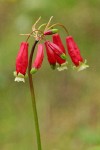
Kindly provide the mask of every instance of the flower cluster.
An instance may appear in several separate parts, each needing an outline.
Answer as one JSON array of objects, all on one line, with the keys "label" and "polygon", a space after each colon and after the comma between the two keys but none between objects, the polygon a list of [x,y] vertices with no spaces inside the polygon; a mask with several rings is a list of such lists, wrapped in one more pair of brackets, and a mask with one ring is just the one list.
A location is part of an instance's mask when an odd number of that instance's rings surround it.
[{"label": "flower cluster", "polygon": [[[37,29],[36,30],[36,25],[40,18],[39,18],[33,26],[32,28],[32,32],[29,34],[20,34],[23,35],[27,35],[28,37],[26,41],[21,43],[20,47],[16,60],[16,71],[14,72],[15,78],[16,76],[15,81],[21,81],[25,82],[26,72],[28,65],[28,45],[29,45],[28,41],[29,37],[34,36],[36,42],[37,41],[39,43],[38,45],[36,57],[32,65],[30,72],[30,74],[32,74],[36,73],[41,66],[44,58],[44,47],[45,47],[48,60],[49,63],[52,69],[56,69],[56,68],[60,71],[66,69],[67,69],[67,57],[66,53],[68,52],[69,55],[74,65],[74,69],[75,68],[79,71],[80,71],[90,66],[86,65],[86,60],[84,60],[77,45],[72,36],[70,36],[66,28],[61,24],[55,24],[51,26],[50,25],[51,17],[47,24],[43,24]],[[58,29],[52,28],[56,26],[58,26],[56,25],[63,27],[67,33],[66,39],[66,43],[67,51],[63,44],[60,36],[58,32]],[[52,41],[48,41],[47,38],[48,34],[52,36]],[[45,27],[44,31],[39,30],[44,26],[46,26]],[[44,42],[42,45],[41,40],[45,41]]]}]

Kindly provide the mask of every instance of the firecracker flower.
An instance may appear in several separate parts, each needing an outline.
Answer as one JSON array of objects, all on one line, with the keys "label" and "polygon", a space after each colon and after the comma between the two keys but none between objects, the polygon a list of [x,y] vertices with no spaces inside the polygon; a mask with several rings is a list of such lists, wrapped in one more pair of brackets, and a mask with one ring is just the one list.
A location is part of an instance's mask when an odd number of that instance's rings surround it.
[{"label": "firecracker flower", "polygon": [[56,59],[54,51],[48,46],[48,42],[45,42],[46,51],[48,60],[50,64],[52,69],[55,69],[56,67]]},{"label": "firecracker flower", "polygon": [[67,46],[68,52],[71,58],[71,59],[75,66],[73,67],[76,68],[77,68],[79,72],[80,71],[86,69],[88,67],[89,67],[86,63],[86,59],[85,62],[80,53],[80,51],[77,45],[72,36],[68,36],[66,39]]},{"label": "firecracker flower", "polygon": [[35,74],[33,73],[37,72],[37,70],[41,67],[43,60],[44,57],[43,44],[38,44],[38,48],[36,57],[34,62],[32,66],[32,68],[30,72],[31,74]]},{"label": "firecracker flower", "polygon": [[21,81],[25,82],[24,77],[25,79],[26,73],[26,72],[28,64],[28,43],[26,42],[22,42],[20,46],[20,47],[16,60],[16,71],[14,73],[15,77],[15,81],[21,82],[19,81]]},{"label": "firecracker flower", "polygon": [[[46,49],[47,57],[52,69],[56,69],[56,68],[60,71],[67,69],[67,59],[66,50],[61,39],[60,34],[58,34],[58,29],[53,27],[59,26],[63,28],[66,32],[67,34],[66,41],[69,57],[70,55],[71,59],[75,66],[74,67],[75,69],[76,67],[78,71],[80,71],[90,66],[86,65],[86,60],[83,59],[80,53],[80,51],[72,36],[69,36],[69,32],[68,31],[64,25],[58,23],[56,24],[50,25],[52,17],[51,17],[48,23],[40,25],[37,29],[36,26],[38,22],[39,22],[40,18],[36,21],[32,27],[32,32],[28,34],[20,34],[28,36],[26,40],[26,42],[22,42],[18,54],[16,61],[16,71],[14,72],[15,78],[16,76],[15,81],[21,81],[25,82],[26,72],[28,64],[28,41],[30,37],[34,37],[36,42],[36,43],[40,43],[38,45],[36,58],[35,59],[33,63],[33,65],[31,65],[30,72],[32,74],[33,74],[38,71],[42,64],[44,57],[44,47],[43,44],[44,44]],[[48,40],[47,39],[48,35],[52,37],[52,41]],[[45,43],[41,44],[41,41],[45,41],[43,42]],[[40,29],[45,28],[42,30]]]},{"label": "firecracker flower", "polygon": [[[52,36],[53,43],[57,45],[66,56],[66,51],[63,44],[59,34],[57,33]],[[57,69],[60,71],[65,70],[63,69],[67,69],[67,63],[69,63],[65,60],[61,58],[57,55],[55,55],[58,65]]]}]

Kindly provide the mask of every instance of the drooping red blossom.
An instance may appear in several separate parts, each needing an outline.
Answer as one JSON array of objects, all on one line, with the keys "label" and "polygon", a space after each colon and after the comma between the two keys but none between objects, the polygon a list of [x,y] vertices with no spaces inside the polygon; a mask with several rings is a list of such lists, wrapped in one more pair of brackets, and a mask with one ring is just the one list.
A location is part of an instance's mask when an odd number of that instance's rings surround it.
[{"label": "drooping red blossom", "polygon": [[72,61],[75,65],[76,67],[80,65],[80,62],[83,62],[83,59],[80,53],[80,51],[72,36],[68,36],[66,39],[67,46],[69,55],[70,55]]},{"label": "drooping red blossom", "polygon": [[43,45],[42,44],[38,44],[38,48],[35,60],[32,66],[31,73],[32,74],[36,72],[41,66],[43,61],[44,56]]},{"label": "drooping red blossom", "polygon": [[28,65],[28,43],[26,42],[22,42],[20,48],[20,49],[17,56],[16,61],[16,70],[17,74],[20,73],[24,75],[26,74],[26,70]]},{"label": "drooping red blossom", "polygon": [[15,81],[19,81],[17,82],[22,81],[24,82],[25,81],[20,79],[25,77],[23,76],[25,76],[28,65],[28,43],[26,42],[22,42],[20,46],[20,47],[16,60],[16,68],[15,77],[16,75]]},{"label": "drooping red blossom", "polygon": [[66,56],[64,52],[61,52],[63,51],[59,48],[61,47],[59,47],[55,44],[53,42],[47,41],[48,48],[49,46],[50,48],[53,52],[64,60],[66,60]]},{"label": "drooping red blossom", "polygon": [[47,56],[48,58],[48,60],[52,68],[54,69],[56,65],[56,60],[54,52],[52,50],[48,45],[48,41],[45,42]]},{"label": "drooping red blossom", "polygon": [[45,30],[44,35],[50,35],[54,34],[58,32],[58,29],[52,29],[50,30],[46,31]]},{"label": "drooping red blossom", "polygon": [[[52,36],[53,42],[55,44],[59,47],[64,54],[66,54],[66,52],[64,46],[62,42],[59,34],[57,33]],[[57,62],[57,63],[61,65],[62,64],[66,62],[66,60],[64,60],[57,55],[55,55]]]}]

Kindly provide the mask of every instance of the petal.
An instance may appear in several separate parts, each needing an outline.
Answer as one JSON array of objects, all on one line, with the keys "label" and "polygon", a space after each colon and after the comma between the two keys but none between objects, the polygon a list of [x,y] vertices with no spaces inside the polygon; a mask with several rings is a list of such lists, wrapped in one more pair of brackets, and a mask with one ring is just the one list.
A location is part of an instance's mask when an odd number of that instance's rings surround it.
[{"label": "petal", "polygon": [[87,63],[87,60],[83,61],[85,62],[80,62],[78,67],[74,66],[73,65],[73,69],[79,71],[77,72],[87,69],[85,68],[89,68],[89,65],[85,64]]},{"label": "petal", "polygon": [[59,71],[67,70],[68,69],[67,66],[68,62],[67,62],[63,63],[63,64],[58,66],[57,69]]},{"label": "petal", "polygon": [[24,82],[25,84],[25,79],[17,76],[14,81],[20,82]]}]

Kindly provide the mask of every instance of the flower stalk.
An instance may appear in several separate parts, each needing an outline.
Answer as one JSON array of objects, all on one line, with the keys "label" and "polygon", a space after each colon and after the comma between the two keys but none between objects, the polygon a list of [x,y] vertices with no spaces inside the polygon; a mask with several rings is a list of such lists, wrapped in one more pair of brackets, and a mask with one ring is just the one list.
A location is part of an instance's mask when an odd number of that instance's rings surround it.
[{"label": "flower stalk", "polygon": [[37,139],[37,142],[38,150],[42,150],[41,143],[40,131],[39,126],[38,116],[37,112],[36,103],[35,96],[34,87],[33,83],[32,76],[30,73],[32,65],[32,60],[34,51],[36,46],[38,42],[39,41],[35,41],[33,47],[32,47],[29,59],[28,73],[29,81],[31,95],[32,103],[34,117],[35,127]]}]

